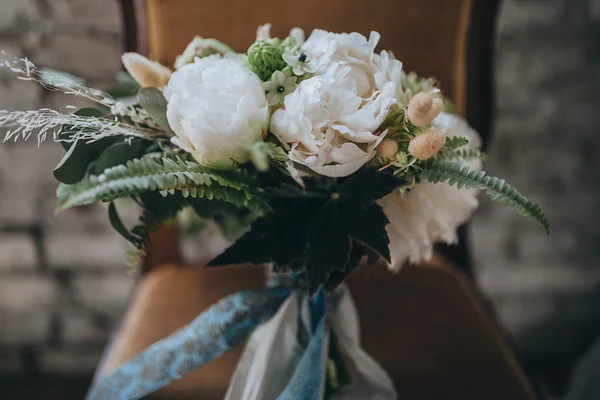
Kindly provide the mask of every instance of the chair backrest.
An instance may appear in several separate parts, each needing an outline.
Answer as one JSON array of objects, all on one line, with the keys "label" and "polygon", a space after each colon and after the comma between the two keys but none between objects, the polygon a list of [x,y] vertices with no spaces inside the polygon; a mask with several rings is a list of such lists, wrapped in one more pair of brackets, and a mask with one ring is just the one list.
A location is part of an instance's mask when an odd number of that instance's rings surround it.
[{"label": "chair backrest", "polygon": [[[437,77],[441,83],[443,92],[454,101],[458,112],[466,117],[485,139],[489,136],[492,113],[492,64],[494,21],[499,0],[306,0],[294,8],[295,3],[276,0],[238,0],[234,1],[216,0],[121,0],[124,12],[127,50],[140,52],[169,66],[195,35],[218,38],[239,51],[244,51],[253,41],[257,26],[269,22],[273,23],[273,36],[286,36],[292,27],[299,26],[309,34],[312,29],[321,28],[340,32],[357,31],[366,35],[373,29],[382,34],[380,49],[390,49],[403,62],[406,70],[416,70],[420,75]],[[164,228],[151,237],[150,251],[145,263],[148,267],[168,261],[178,261],[178,243],[172,229]],[[451,258],[463,264],[469,263],[465,245],[448,252]]]}]

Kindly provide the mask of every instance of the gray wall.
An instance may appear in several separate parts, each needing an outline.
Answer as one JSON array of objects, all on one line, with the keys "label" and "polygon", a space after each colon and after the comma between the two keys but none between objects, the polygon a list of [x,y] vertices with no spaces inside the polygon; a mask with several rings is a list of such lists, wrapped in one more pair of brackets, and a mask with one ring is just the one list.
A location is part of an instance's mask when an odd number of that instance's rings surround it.
[{"label": "gray wall", "polygon": [[[600,112],[600,79],[599,68],[600,0],[506,0],[501,14],[497,58],[497,122],[488,171],[502,176],[532,198],[538,200],[550,216],[554,231],[548,239],[537,226],[484,199],[473,228],[472,243],[476,253],[478,280],[492,299],[523,353],[532,358],[574,354],[600,326],[597,312],[599,272],[597,266],[600,187],[597,183]],[[38,150],[34,142],[0,145],[0,373],[19,372],[25,368],[68,373],[92,371],[115,317],[122,312],[132,283],[122,267],[125,243],[109,229],[103,206],[93,206],[53,216],[55,183],[51,171],[62,155],[61,147],[47,142]],[[0,48],[18,56],[27,56],[37,64],[67,71],[88,79],[90,85],[103,87],[112,82],[119,65],[121,46],[120,17],[115,2],[94,0],[2,0],[0,7]],[[0,109],[18,110],[81,104],[78,99],[41,91],[35,84],[15,80],[13,75],[0,70]]]},{"label": "gray wall", "polygon": [[600,0],[510,0],[505,2],[499,23],[496,82],[497,92],[497,113],[495,135],[491,148],[490,161],[486,167],[490,173],[500,175],[531,198],[537,200],[550,217],[553,231],[549,237],[534,224],[516,215],[512,211],[484,200],[472,232],[472,243],[478,267],[478,277],[483,288],[494,300],[499,313],[514,335],[517,344],[527,356],[541,359],[562,356],[569,357],[577,353],[590,337],[600,335],[600,262],[600,180],[598,176],[600,167]]},{"label": "gray wall", "polygon": [[[103,206],[96,205],[54,216],[56,184],[52,175],[52,169],[62,156],[61,146],[46,142],[38,150],[36,141],[0,144],[0,374],[28,369],[67,374],[93,371],[113,321],[123,310],[133,283],[123,268],[126,244],[110,229]],[[90,85],[103,87],[112,82],[120,67],[121,33],[119,10],[116,1],[82,0],[2,0],[0,4],[0,47],[10,54],[28,57],[38,65],[71,72],[88,79]],[[0,109],[37,109],[43,107],[59,108],[68,104],[77,106],[83,104],[79,98],[44,91],[34,83],[16,80],[14,75],[2,69],[0,73]]]}]

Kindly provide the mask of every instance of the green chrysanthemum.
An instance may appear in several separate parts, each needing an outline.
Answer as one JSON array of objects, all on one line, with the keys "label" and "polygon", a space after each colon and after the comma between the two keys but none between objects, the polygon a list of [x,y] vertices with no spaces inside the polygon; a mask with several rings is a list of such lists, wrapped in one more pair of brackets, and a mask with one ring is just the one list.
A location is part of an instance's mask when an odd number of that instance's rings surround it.
[{"label": "green chrysanthemum", "polygon": [[249,49],[247,53],[249,68],[258,75],[261,80],[268,81],[274,72],[279,70],[283,70],[287,65],[282,56],[286,50],[278,39],[256,41]]}]

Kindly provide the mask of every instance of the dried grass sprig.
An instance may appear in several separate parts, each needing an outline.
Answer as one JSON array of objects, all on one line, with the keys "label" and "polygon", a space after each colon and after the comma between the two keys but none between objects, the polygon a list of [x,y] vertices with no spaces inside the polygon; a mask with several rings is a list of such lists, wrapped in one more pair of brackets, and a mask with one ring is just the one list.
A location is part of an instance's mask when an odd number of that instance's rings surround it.
[{"label": "dried grass sprig", "polygon": [[[38,140],[38,144],[46,140],[48,133],[51,133],[55,141],[73,142],[77,140],[92,142],[107,137],[121,135],[132,137],[151,138],[155,141],[165,135],[164,132],[125,123],[113,119],[81,116],[73,114],[65,114],[49,109],[41,109],[36,111],[18,111],[14,112],[0,111],[0,127],[10,128],[4,138],[4,142],[21,138],[27,141],[35,132]],[[69,134],[59,138],[58,133],[61,127],[63,133]]]},{"label": "dried grass sprig", "polygon": [[32,81],[36,82],[49,91],[59,91],[65,94],[86,98],[100,104],[110,108],[117,102],[109,95],[101,90],[90,88],[78,81],[70,78],[68,76],[56,74],[56,78],[52,83],[48,79],[48,71],[44,73],[34,65],[31,61],[26,58],[20,58],[10,57],[5,51],[0,51],[4,58],[0,57],[0,67],[4,67],[9,69],[13,72],[19,74],[19,79],[27,81]]}]

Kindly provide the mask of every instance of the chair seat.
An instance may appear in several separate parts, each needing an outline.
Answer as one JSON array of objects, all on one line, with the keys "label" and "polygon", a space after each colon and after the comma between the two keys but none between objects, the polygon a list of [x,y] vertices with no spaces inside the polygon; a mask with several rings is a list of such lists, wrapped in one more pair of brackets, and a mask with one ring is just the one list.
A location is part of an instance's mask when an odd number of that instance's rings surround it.
[{"label": "chair seat", "polygon": [[[392,274],[382,265],[358,268],[348,281],[360,315],[363,346],[388,372],[394,381],[401,399],[482,399],[515,400],[536,398],[531,386],[501,332],[485,311],[466,277],[438,260],[427,265],[406,267],[399,274]],[[188,323],[201,312],[221,298],[242,289],[260,288],[264,285],[265,271],[258,267],[233,267],[210,269],[198,267],[167,266],[152,271],[142,279],[105,365],[106,373],[139,353],[151,344],[165,337]],[[160,391],[161,398],[178,399],[222,399],[242,350],[240,346]]]}]

